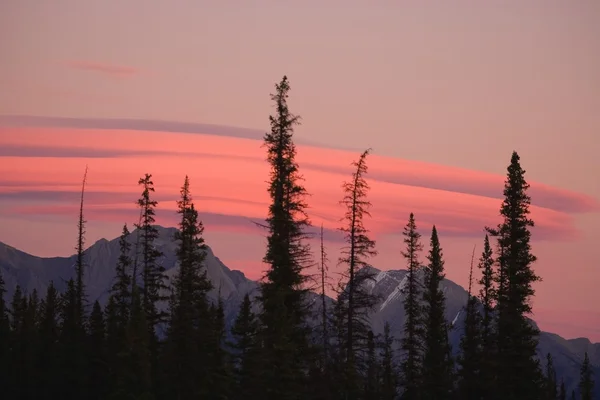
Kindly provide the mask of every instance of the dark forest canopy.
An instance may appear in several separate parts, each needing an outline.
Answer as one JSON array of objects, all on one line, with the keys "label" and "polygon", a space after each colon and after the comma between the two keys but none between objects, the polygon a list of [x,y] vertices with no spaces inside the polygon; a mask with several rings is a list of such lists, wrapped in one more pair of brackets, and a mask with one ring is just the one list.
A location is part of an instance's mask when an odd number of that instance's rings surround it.
[{"label": "dark forest canopy", "polygon": [[[150,173],[140,178],[139,219],[133,223],[139,233],[132,248],[127,223],[123,227],[114,281],[105,308],[97,302],[89,304],[82,278],[86,270],[84,200],[86,178],[84,174],[78,222],[76,275],[60,294],[51,283],[46,293],[26,293],[18,286],[12,299],[5,298],[4,282],[0,274],[0,388],[3,399],[241,399],[422,400],[467,399],[555,400],[566,398],[565,384],[550,355],[540,362],[536,355],[539,332],[530,322],[533,284],[540,279],[531,268],[537,257],[532,254],[529,186],[518,154],[513,151],[507,171],[503,200],[499,205],[501,223],[487,229],[478,266],[480,293],[469,293],[460,348],[453,353],[449,340],[451,325],[444,317],[446,298],[440,285],[444,277],[443,237],[432,227],[429,253],[424,255],[417,215],[408,214],[403,239],[397,246],[398,262],[404,262],[408,271],[402,291],[406,318],[402,337],[393,338],[387,322],[382,336],[374,333],[368,315],[377,301],[366,288],[374,279],[367,260],[376,253],[376,244],[369,236],[369,186],[366,180],[369,150],[359,155],[353,165],[354,171],[340,189],[341,227],[346,242],[339,263],[344,269],[334,301],[326,302],[327,260],[323,239],[316,255],[308,244],[309,199],[296,158],[294,128],[301,118],[288,110],[289,81],[284,75],[271,96],[276,111],[269,117],[271,129],[263,138],[270,171],[267,189],[271,199],[265,225],[267,244],[263,261],[268,267],[255,302],[246,294],[231,330],[226,332],[223,301],[209,298],[214,283],[206,277],[204,227],[192,194],[192,181],[184,177],[176,210],[180,220],[175,237],[178,274],[168,281],[156,245],[154,184]],[[586,353],[577,392],[582,400],[593,399],[594,376]],[[320,297],[317,308],[307,301],[316,280]],[[306,268],[319,264],[319,279],[307,275]],[[156,304],[166,301],[169,305],[165,313]]]}]

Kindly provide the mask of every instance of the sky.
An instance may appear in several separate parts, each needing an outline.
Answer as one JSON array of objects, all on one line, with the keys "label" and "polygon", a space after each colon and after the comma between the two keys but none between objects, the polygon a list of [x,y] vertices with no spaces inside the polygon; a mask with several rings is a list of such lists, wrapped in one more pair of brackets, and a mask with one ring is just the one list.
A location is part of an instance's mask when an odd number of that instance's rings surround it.
[{"label": "sky", "polygon": [[205,239],[224,263],[254,279],[262,276],[265,235],[252,224],[266,217],[268,168],[261,142],[273,109],[269,95],[284,74],[291,80],[290,110],[303,118],[295,133],[300,168],[311,196],[309,214],[315,226],[324,225],[333,270],[340,246],[341,185],[351,174],[350,164],[366,147],[374,150],[368,160],[372,218],[367,221],[380,253],[371,262],[380,269],[403,269],[401,231],[412,211],[426,244],[433,224],[439,229],[448,278],[466,287],[472,251],[481,252],[485,226],[497,224],[504,179],[512,151],[517,150],[531,186],[535,270],[544,280],[535,285],[534,318],[542,329],[570,338],[584,336],[600,342],[600,268],[600,251],[595,239],[600,219],[600,112],[600,3],[594,0],[505,2],[455,1],[259,1],[143,0],[87,2],[76,0],[0,1],[0,198],[0,241],[39,256],[65,256],[74,252],[79,189],[86,165],[89,169],[86,197],[87,243],[118,236],[124,222],[135,223],[139,177],[151,172],[156,188],[158,223],[175,226],[175,202],[186,173],[206,227]]}]

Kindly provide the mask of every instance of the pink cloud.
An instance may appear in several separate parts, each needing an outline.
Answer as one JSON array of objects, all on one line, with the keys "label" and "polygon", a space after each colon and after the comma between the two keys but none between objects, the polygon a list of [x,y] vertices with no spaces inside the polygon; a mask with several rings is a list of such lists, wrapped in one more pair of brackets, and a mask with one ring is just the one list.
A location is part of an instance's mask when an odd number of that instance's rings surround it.
[{"label": "pink cloud", "polygon": [[76,69],[100,73],[106,75],[114,77],[130,77],[138,74],[141,72],[137,69],[132,67],[125,66],[111,65],[102,63],[87,61],[70,61],[66,63],[71,67]]}]

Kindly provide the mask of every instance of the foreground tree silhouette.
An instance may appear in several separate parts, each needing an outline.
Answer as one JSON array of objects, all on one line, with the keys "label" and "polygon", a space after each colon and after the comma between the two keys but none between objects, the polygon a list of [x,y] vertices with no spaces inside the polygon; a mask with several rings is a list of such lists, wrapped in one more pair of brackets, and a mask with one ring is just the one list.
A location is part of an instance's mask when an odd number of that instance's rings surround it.
[{"label": "foreground tree silhouette", "polygon": [[579,388],[581,395],[581,400],[592,400],[593,396],[594,381],[592,375],[592,371],[588,355],[586,351],[584,358],[581,368],[580,373],[580,377]]},{"label": "foreground tree silhouette", "polygon": [[553,358],[549,352],[546,358],[546,371],[544,389],[545,393],[543,398],[547,400],[557,400],[558,393],[557,392],[557,379],[556,372],[554,368]]},{"label": "foreground tree silhouette", "polygon": [[540,279],[530,267],[537,259],[531,252],[530,240],[531,236],[530,229],[535,224],[529,217],[531,200],[527,193],[529,186],[524,177],[525,171],[521,168],[519,154],[513,152],[507,174],[504,191],[505,198],[500,210],[503,221],[494,229],[488,229],[492,236],[497,237],[499,255],[497,260],[499,271],[497,275],[498,282],[497,307],[497,379],[500,384],[496,389],[499,398],[522,399],[539,399],[542,376],[536,353],[539,331],[532,324],[528,317],[532,310],[530,301],[535,292],[531,285]]},{"label": "foreground tree silhouette", "polygon": [[9,318],[8,313],[9,310],[4,297],[6,292],[4,279],[0,270],[0,387],[9,388],[9,376],[10,378],[9,372],[10,370],[8,361],[10,356],[10,341],[11,335]]},{"label": "foreground tree silhouette", "polygon": [[178,246],[176,254],[179,264],[179,270],[173,282],[174,292],[171,301],[171,317],[166,346],[167,382],[169,398],[184,399],[200,396],[205,399],[209,394],[209,382],[210,376],[208,356],[211,348],[211,329],[208,294],[212,286],[206,275],[204,263],[206,255],[206,247],[203,236],[204,227],[198,216],[190,191],[189,179],[187,175],[180,192],[181,196],[177,204],[180,217],[179,228],[175,236]]},{"label": "foreground tree silhouette", "polygon": [[394,348],[393,344],[395,340],[391,333],[390,325],[387,321],[384,325],[384,333],[381,345],[381,400],[394,400],[397,396],[397,369],[394,360]]},{"label": "foreground tree silhouette", "polygon": [[483,251],[479,260],[478,268],[481,274],[481,278],[478,282],[480,286],[479,299],[482,308],[481,317],[481,356],[479,364],[479,380],[481,393],[484,398],[493,398],[496,392],[494,386],[497,382],[495,379],[496,367],[495,369],[496,351],[496,339],[494,323],[494,315],[495,301],[497,294],[495,283],[497,278],[494,268],[493,250],[491,248],[488,235],[485,235]]},{"label": "foreground tree silhouette", "polygon": [[304,285],[307,278],[303,272],[310,258],[309,246],[302,240],[306,237],[305,228],[310,224],[305,210],[306,189],[300,183],[301,178],[296,160],[296,148],[293,141],[293,129],[299,122],[299,117],[290,113],[287,103],[288,93],[290,89],[288,79],[284,76],[280,83],[276,85],[276,92],[271,97],[276,107],[276,116],[270,116],[271,131],[264,138],[270,170],[270,179],[268,191],[271,198],[267,220],[267,248],[264,262],[269,266],[265,281],[261,283],[261,293],[259,298],[262,304],[261,321],[261,364],[263,392],[261,398],[268,400],[302,399],[306,386],[306,379],[308,344],[308,333],[306,325],[307,307],[305,297],[307,290]]},{"label": "foreground tree silhouette", "polygon": [[421,268],[419,261],[419,254],[423,248],[420,239],[421,235],[417,231],[414,214],[410,213],[408,222],[403,231],[405,248],[402,254],[407,263],[406,283],[402,290],[405,295],[404,302],[405,318],[404,335],[401,341],[402,361],[400,365],[402,393],[401,400],[415,400],[420,398],[420,388],[422,381],[422,347],[423,325],[420,302],[421,292],[421,284],[418,279],[418,274]]},{"label": "foreground tree silhouette", "polygon": [[239,313],[231,330],[233,340],[230,345],[233,349],[234,367],[234,375],[236,387],[234,398],[239,399],[253,398],[257,392],[256,383],[256,376],[259,372],[256,368],[256,354],[258,323],[255,315],[252,310],[252,304],[249,295],[246,294],[241,304]]},{"label": "foreground tree silhouette", "polygon": [[[361,389],[361,378],[360,371],[364,370],[364,365],[359,365],[361,357],[367,349],[370,328],[368,314],[377,302],[376,297],[369,292],[366,282],[374,280],[374,274],[371,269],[366,268],[368,259],[377,254],[375,250],[375,242],[369,238],[368,231],[364,225],[364,217],[370,216],[369,209],[371,205],[367,198],[369,187],[364,176],[368,171],[366,160],[370,150],[366,150],[352,165],[356,168],[350,181],[343,184],[344,198],[340,203],[346,208],[343,220],[346,225],[340,229],[344,234],[346,246],[343,248],[339,263],[347,267],[345,274],[347,281],[339,295],[337,301],[345,310],[345,338],[340,347],[344,349],[345,357],[345,378],[343,384],[346,388],[345,399],[357,399]],[[374,346],[371,352],[374,354]]]},{"label": "foreground tree silhouette", "polygon": [[464,333],[460,341],[460,351],[457,362],[459,366],[458,375],[458,384],[457,393],[461,399],[467,400],[471,399],[475,400],[483,398],[483,394],[486,389],[482,386],[481,379],[482,346],[481,341],[481,317],[478,308],[478,304],[477,297],[472,294],[474,248],[470,268],[467,306],[465,310]]},{"label": "foreground tree silhouette", "polygon": [[453,390],[452,361],[449,357],[450,351],[448,337],[448,328],[445,316],[445,297],[440,285],[445,276],[443,256],[436,228],[434,224],[432,231],[430,243],[430,251],[427,257],[429,262],[424,269],[424,290],[423,294],[424,306],[424,340],[423,377],[421,395],[421,399],[438,400],[449,399]]}]

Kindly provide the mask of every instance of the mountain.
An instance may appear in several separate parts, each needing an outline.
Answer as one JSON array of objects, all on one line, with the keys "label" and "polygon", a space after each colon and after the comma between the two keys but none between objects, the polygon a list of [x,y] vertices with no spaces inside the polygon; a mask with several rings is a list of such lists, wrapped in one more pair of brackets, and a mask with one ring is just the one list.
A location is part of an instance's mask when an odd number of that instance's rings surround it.
[{"label": "mountain", "polygon": [[[67,257],[41,258],[26,253],[0,242],[0,271],[6,283],[7,299],[11,298],[18,284],[29,294],[34,288],[43,296],[49,283],[53,282],[59,291],[64,290],[68,279],[74,276],[75,256]],[[539,357],[544,361],[546,353],[551,353],[554,359],[557,374],[564,379],[569,392],[576,388],[579,377],[579,369],[586,351],[595,370],[595,376],[600,378],[600,343],[593,343],[584,338],[567,340],[553,333],[542,332],[538,349]],[[375,333],[382,333],[385,321],[390,323],[392,332],[397,339],[401,336],[404,322],[403,296],[401,290],[406,281],[407,270],[381,271],[370,266],[375,274],[375,281],[369,284],[369,290],[380,299],[371,316],[371,322]],[[258,293],[258,283],[246,278],[242,272],[230,269],[215,256],[211,249],[207,247],[206,267],[208,276],[215,288],[209,293],[215,301],[219,293],[223,300],[227,327],[231,325],[236,315],[243,297],[249,292],[252,298]],[[101,304],[106,304],[114,276],[114,270],[119,254],[118,238],[111,240],[101,239],[87,249],[85,257],[86,266],[84,282],[90,303],[98,299]],[[446,317],[453,327],[450,333],[450,340],[454,350],[458,349],[464,318],[463,308],[467,300],[467,293],[465,289],[449,280],[444,280],[441,285],[446,297]],[[155,241],[156,246],[164,255],[161,261],[165,268],[168,276],[172,278],[178,270],[175,254],[176,244],[173,239],[176,229],[159,227],[159,238]],[[137,235],[135,230],[129,237],[133,245]],[[316,309],[320,304],[315,296],[312,300]],[[600,385],[596,385],[597,395],[600,399]]]}]

